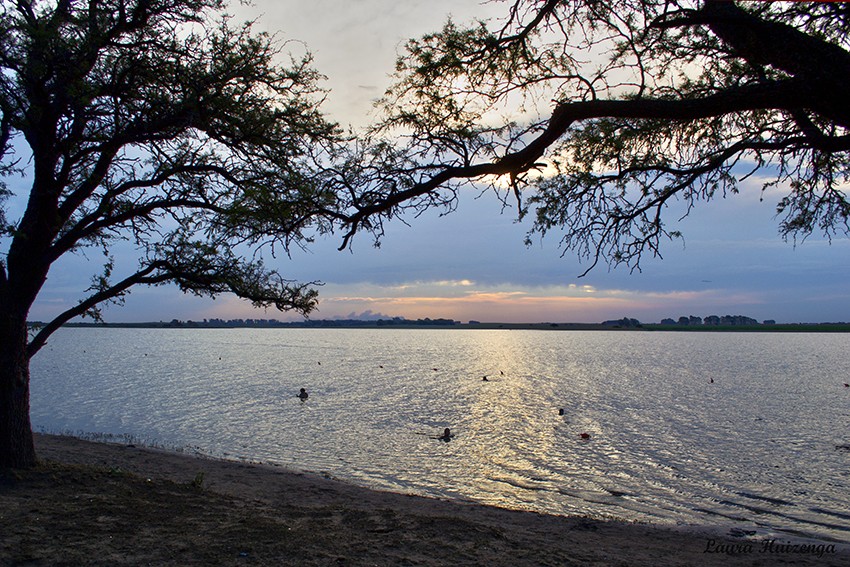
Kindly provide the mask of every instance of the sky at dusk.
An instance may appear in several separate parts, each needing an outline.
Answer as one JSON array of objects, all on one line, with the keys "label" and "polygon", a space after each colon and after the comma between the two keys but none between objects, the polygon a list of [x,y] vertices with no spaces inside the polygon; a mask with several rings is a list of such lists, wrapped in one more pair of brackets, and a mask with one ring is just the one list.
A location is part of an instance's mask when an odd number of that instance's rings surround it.
[{"label": "sky at dusk", "polygon": [[[640,273],[600,264],[586,276],[578,277],[587,268],[570,251],[562,256],[556,232],[526,247],[522,241],[531,224],[517,223],[514,210],[504,210],[493,195],[463,194],[456,212],[441,218],[436,211],[390,225],[380,248],[374,248],[368,234],[355,239],[353,250],[339,251],[340,237],[323,238],[306,250],[266,260],[286,277],[303,281],[321,281],[319,309],[312,318],[424,317],[507,322],[595,322],[627,316],[649,323],[683,315],[741,315],[784,322],[850,321],[850,240],[842,236],[829,241],[818,233],[797,244],[780,239],[775,211],[781,192],[762,193],[759,180],[747,180],[740,194],[703,204],[678,224],[675,210],[667,217],[668,229],[682,231],[685,239],[663,243],[663,259],[645,258]],[[368,123],[372,103],[389,84],[397,51],[405,39],[439,29],[450,13],[457,22],[499,13],[505,5],[468,1],[353,1],[315,0],[308,2],[258,0],[254,7],[235,6],[231,9],[239,18],[258,17],[257,28],[304,42],[315,57],[315,67],[328,77],[329,96],[324,110],[338,123],[359,126]],[[111,322],[217,318],[256,318],[301,319],[289,314],[254,309],[246,302],[226,295],[213,300],[195,298],[168,287],[134,289],[123,306],[109,306],[103,314]],[[63,258],[50,273],[48,283],[30,314],[30,320],[45,320],[75,304],[100,266],[100,253],[93,251],[86,257]],[[119,251],[119,260],[132,258],[132,250]]]}]

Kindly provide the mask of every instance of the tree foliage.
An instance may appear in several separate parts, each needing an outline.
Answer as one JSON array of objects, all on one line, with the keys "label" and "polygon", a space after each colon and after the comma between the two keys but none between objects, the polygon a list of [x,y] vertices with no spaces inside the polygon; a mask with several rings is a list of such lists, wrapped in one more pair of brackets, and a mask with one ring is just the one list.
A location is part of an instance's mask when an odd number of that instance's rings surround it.
[{"label": "tree foliage", "polygon": [[652,0],[516,0],[508,4],[504,20],[463,26],[449,21],[441,31],[410,41],[398,62],[396,80],[382,104],[384,118],[371,133],[376,141],[353,161],[345,183],[363,189],[351,195],[346,242],[359,230],[371,230],[380,236],[384,219],[435,206],[453,207],[460,187],[471,182],[492,186],[507,204],[514,195],[521,215],[533,217],[532,235],[562,230],[562,245],[596,264],[601,260],[638,268],[642,254],[659,254],[661,241],[677,234],[664,223],[664,211],[675,200],[688,211],[697,203],[738,191],[743,180],[758,172],[765,188],[779,186],[786,194],[777,204],[782,236],[794,238],[820,230],[830,236],[847,231],[850,210],[845,191],[849,171],[850,83],[850,8],[847,4]]},{"label": "tree foliage", "polygon": [[[0,307],[25,316],[53,264],[64,255],[94,247],[104,250],[104,271],[94,277],[90,292],[78,305],[59,315],[30,345],[31,356],[55,327],[77,315],[98,316],[102,302],[121,299],[133,285],[175,282],[182,290],[205,295],[231,291],[259,305],[309,312],[315,304],[315,292],[307,285],[288,281],[256,260],[244,259],[234,251],[266,243],[286,245],[308,239],[310,230],[322,229],[312,211],[327,197],[313,179],[317,161],[339,135],[335,126],[324,119],[317,108],[322,96],[309,57],[291,60],[288,67],[278,66],[282,51],[272,37],[252,32],[250,24],[234,26],[228,17],[213,18],[224,8],[220,0],[104,0],[84,3],[61,0],[3,2],[0,17],[0,152],[4,174],[26,174],[30,197],[21,219],[0,218],[9,251],[0,261]],[[141,252],[138,268],[134,272],[118,275],[109,248],[118,240],[128,240]]]}]

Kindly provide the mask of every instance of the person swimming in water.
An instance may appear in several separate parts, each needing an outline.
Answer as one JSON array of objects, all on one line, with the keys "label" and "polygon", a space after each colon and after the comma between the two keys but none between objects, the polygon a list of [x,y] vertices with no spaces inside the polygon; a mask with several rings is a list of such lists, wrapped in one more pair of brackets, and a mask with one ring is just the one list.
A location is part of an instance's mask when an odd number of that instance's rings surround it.
[{"label": "person swimming in water", "polygon": [[306,388],[301,388],[299,394],[297,394],[297,398],[298,397],[303,401],[307,400],[308,396],[308,394],[305,389]]},{"label": "person swimming in water", "polygon": [[446,442],[450,441],[453,436],[450,430],[450,428],[445,428],[443,433],[442,436],[436,437],[436,439]]}]

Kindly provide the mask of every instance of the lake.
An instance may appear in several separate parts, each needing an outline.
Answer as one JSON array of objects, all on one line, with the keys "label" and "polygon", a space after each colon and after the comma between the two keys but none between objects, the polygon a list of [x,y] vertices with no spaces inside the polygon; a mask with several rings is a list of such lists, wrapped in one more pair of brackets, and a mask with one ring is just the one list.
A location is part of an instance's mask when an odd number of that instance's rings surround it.
[{"label": "lake", "polygon": [[[33,360],[31,412],[35,430],[145,443],[209,455],[314,471],[365,486],[558,514],[575,514],[667,524],[727,525],[766,534],[817,536],[850,542],[850,387],[850,334],[828,334],[389,329],[191,329],[63,328]],[[447,443],[436,439],[447,426],[455,436]],[[305,402],[296,395],[303,386],[310,394]]]}]

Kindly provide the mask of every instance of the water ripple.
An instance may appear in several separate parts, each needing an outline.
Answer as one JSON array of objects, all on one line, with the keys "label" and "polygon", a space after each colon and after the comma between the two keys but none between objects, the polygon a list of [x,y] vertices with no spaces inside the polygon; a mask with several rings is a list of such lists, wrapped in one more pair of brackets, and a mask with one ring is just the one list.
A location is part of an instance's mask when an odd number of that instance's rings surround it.
[{"label": "water ripple", "polygon": [[[846,389],[848,335],[739,334],[404,330],[229,330],[61,329],[32,363],[32,419],[37,428],[130,437],[201,452],[324,472],[368,486],[470,500],[523,509],[673,523],[715,523],[719,521],[846,539],[850,524],[850,484],[846,451],[834,449],[850,444]],[[447,426],[455,435],[449,443],[435,439]],[[302,386],[311,394],[305,403],[295,396]]]}]

